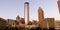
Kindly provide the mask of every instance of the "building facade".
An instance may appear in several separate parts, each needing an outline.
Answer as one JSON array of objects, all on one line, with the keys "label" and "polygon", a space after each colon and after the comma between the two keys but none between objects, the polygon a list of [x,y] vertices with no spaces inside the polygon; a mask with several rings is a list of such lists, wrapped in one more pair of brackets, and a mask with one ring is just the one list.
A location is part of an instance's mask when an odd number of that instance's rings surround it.
[{"label": "building facade", "polygon": [[60,30],[60,20],[56,20],[55,23],[55,28],[56,30]]},{"label": "building facade", "polygon": [[48,25],[49,28],[55,28],[55,19],[53,18],[46,18]]},{"label": "building facade", "polygon": [[24,14],[25,24],[27,25],[29,21],[29,4],[30,3],[26,2],[24,4]]},{"label": "building facade", "polygon": [[48,29],[47,23],[48,24],[46,19],[44,20],[40,23],[40,26],[43,30],[44,28]]},{"label": "building facade", "polygon": [[59,12],[60,14],[60,0],[57,1]]},{"label": "building facade", "polygon": [[38,18],[39,22],[43,21],[44,19],[44,13],[41,7],[39,7],[38,10]]}]

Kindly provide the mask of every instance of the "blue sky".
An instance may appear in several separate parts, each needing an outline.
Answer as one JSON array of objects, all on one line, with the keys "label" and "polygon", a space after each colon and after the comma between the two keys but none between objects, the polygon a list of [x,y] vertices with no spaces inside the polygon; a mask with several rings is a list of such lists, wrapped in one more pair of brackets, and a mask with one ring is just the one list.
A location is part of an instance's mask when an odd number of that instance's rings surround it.
[{"label": "blue sky", "polygon": [[57,4],[57,0],[0,0],[0,17],[4,18],[5,19],[15,19],[18,14],[20,17],[24,17],[24,4],[25,2],[29,2],[29,9],[30,19],[33,19],[38,20],[38,7],[41,7],[43,9],[44,13],[44,17],[47,18],[54,18],[59,20],[60,17]]}]

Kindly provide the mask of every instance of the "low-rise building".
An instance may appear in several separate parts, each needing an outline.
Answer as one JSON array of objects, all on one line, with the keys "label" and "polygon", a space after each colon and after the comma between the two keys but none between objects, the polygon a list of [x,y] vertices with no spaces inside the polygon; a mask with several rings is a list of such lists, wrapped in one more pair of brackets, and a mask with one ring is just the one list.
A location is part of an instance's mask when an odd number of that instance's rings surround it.
[{"label": "low-rise building", "polygon": [[60,20],[56,20],[55,23],[55,28],[56,30],[60,30]]},{"label": "low-rise building", "polygon": [[7,23],[5,19],[1,18],[0,19],[0,30],[4,29],[8,23]]}]

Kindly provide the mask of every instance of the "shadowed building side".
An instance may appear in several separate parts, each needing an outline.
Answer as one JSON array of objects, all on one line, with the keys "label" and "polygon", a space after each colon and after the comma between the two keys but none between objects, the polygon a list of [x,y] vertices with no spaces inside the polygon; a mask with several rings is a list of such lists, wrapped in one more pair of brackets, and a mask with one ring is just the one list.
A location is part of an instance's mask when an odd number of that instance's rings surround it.
[{"label": "shadowed building side", "polygon": [[55,23],[55,28],[56,30],[60,30],[60,20],[56,20]]},{"label": "shadowed building side", "polygon": [[23,18],[21,18],[20,23],[25,24],[25,19]]}]

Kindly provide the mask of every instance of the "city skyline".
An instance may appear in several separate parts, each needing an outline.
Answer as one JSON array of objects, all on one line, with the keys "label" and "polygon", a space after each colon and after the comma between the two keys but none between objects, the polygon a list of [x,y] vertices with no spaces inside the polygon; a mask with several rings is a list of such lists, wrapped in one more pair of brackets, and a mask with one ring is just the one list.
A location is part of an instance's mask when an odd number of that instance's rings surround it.
[{"label": "city skyline", "polygon": [[[0,17],[8,19],[8,18],[11,19],[9,18],[15,19],[18,14],[20,17],[24,17],[24,3],[27,1],[29,2],[29,8],[30,6],[29,10],[30,12],[29,11],[30,15],[30,19],[38,19],[38,7],[41,6],[44,12],[44,17],[47,18],[55,18],[59,20],[60,20],[59,18],[60,18],[59,12],[58,9],[57,0],[46,0],[46,1],[44,0],[34,0],[36,1],[31,0],[0,0],[1,1],[0,4],[1,8],[0,6]],[[47,1],[48,1],[48,3],[46,2]],[[8,2],[8,3],[7,4],[7,2]],[[55,8],[54,9],[54,7],[55,7]],[[31,13],[31,11],[32,11],[32,12]],[[53,13],[53,11],[54,11],[54,12]]]}]

